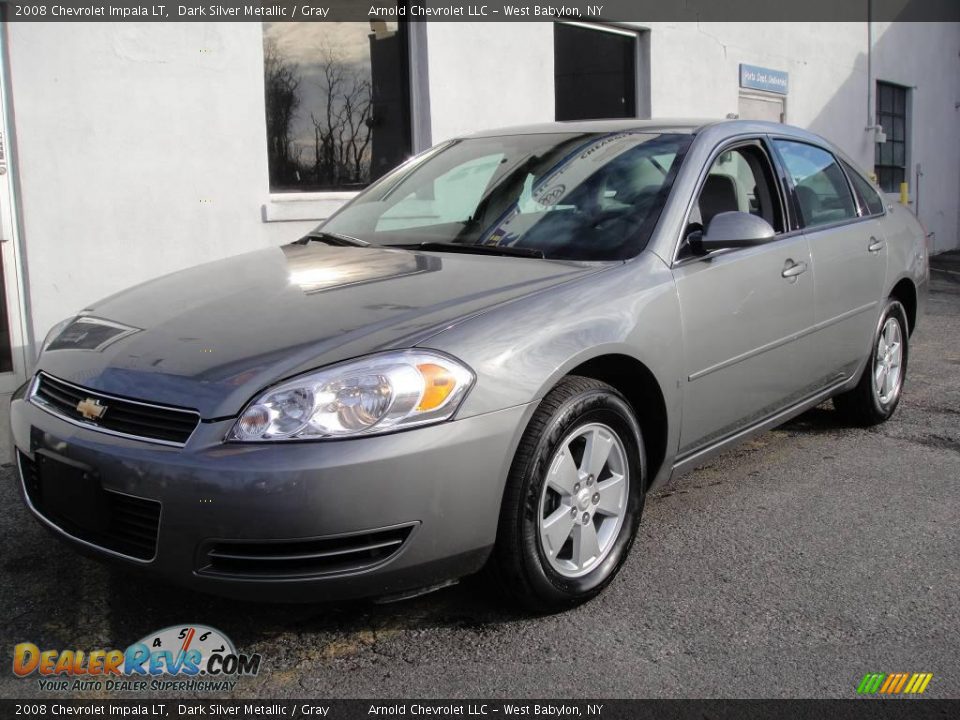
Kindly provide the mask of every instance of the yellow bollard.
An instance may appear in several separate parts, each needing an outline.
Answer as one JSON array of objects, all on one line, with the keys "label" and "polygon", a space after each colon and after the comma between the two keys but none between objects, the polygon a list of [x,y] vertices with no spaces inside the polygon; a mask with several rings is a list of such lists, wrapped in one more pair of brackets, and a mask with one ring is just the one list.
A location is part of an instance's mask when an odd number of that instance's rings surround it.
[{"label": "yellow bollard", "polygon": [[904,205],[909,204],[909,196],[908,183],[905,181],[900,183],[900,203]]}]

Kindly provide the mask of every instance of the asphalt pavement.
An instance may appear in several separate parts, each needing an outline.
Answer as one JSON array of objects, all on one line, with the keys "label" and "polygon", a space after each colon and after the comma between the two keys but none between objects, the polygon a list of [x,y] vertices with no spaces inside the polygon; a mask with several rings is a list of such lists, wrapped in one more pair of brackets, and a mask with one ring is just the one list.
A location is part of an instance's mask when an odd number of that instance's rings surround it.
[{"label": "asphalt pavement", "polygon": [[[851,430],[839,424],[829,403],[679,479],[649,499],[635,548],[619,577],[602,596],[575,611],[548,617],[530,617],[505,609],[476,580],[404,603],[295,606],[240,604],[134,579],[62,548],[30,518],[17,497],[13,467],[0,468],[0,644],[9,664],[15,643],[30,641],[45,649],[123,647],[152,631],[178,623],[204,623],[225,631],[243,652],[262,654],[261,674],[238,681],[235,697],[558,697],[851,697],[866,672],[933,672],[928,697],[960,697],[960,272],[935,272],[928,311],[914,337],[904,398],[895,417],[880,428]],[[43,694],[34,679],[16,679],[6,665],[0,672],[0,697],[95,697],[96,693]]]}]

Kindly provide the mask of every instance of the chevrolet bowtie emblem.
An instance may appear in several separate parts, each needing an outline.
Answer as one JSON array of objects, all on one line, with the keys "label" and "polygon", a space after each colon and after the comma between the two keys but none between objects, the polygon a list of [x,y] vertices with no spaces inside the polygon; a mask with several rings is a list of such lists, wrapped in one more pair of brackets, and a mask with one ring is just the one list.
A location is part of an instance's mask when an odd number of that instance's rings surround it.
[{"label": "chevrolet bowtie emblem", "polygon": [[76,404],[76,409],[85,419],[92,420],[96,420],[102,418],[108,408],[95,399],[87,398]]}]

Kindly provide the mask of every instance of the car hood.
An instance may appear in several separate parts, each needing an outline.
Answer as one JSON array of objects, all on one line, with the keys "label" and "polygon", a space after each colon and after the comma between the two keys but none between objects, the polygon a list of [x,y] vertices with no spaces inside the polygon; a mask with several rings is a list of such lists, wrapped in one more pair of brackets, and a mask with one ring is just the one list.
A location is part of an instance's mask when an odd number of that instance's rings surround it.
[{"label": "car hood", "polygon": [[51,343],[40,359],[40,369],[77,385],[115,395],[198,410],[205,420],[233,416],[262,388],[298,373],[382,349],[409,347],[456,323],[491,307],[595,271],[599,268],[555,261],[465,254],[414,252],[400,249],[335,247],[314,243],[290,245],[241,255],[168,275],[109,297],[85,310],[83,325],[72,324]]}]

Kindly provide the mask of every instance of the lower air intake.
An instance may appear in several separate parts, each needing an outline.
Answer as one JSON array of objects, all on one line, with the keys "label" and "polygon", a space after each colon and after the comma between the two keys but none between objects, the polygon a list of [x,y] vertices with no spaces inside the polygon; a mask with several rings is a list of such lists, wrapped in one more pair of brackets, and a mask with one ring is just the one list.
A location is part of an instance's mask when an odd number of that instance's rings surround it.
[{"label": "lower air intake", "polygon": [[411,534],[414,524],[354,534],[281,541],[221,540],[209,544],[201,554],[201,565],[198,574],[225,577],[269,579],[309,577],[360,571],[384,563],[398,553]]}]

